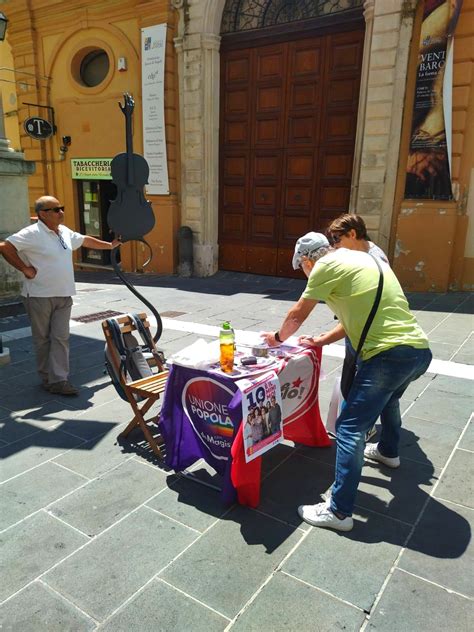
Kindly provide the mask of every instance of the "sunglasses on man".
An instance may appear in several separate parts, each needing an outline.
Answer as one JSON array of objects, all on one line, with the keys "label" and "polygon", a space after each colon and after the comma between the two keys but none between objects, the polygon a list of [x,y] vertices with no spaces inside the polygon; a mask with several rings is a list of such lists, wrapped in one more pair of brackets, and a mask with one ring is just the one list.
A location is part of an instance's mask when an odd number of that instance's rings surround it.
[{"label": "sunglasses on man", "polygon": [[56,206],[58,207],[53,207],[40,209],[40,210],[45,212],[48,211],[52,211],[56,213],[63,212],[64,212],[65,207],[63,206]]},{"label": "sunglasses on man", "polygon": [[333,246],[341,242],[342,237],[347,233],[328,233],[327,236],[329,242],[331,246]]}]

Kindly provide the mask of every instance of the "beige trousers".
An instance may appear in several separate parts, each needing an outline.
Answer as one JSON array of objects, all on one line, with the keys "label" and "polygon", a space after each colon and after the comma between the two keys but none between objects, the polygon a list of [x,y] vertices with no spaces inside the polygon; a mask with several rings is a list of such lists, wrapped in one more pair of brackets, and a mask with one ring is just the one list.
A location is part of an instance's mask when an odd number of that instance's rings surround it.
[{"label": "beige trousers", "polygon": [[69,321],[73,302],[71,297],[25,297],[24,302],[31,324],[33,340],[35,349],[38,371],[43,381],[54,383],[67,380],[69,372]]}]

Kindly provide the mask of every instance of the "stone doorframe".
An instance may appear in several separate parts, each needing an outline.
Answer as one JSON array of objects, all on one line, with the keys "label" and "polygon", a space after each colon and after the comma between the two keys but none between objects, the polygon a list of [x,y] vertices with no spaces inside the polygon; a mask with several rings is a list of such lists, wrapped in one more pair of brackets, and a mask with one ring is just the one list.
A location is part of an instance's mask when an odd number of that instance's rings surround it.
[{"label": "stone doorframe", "polygon": [[[170,0],[180,15],[178,34],[174,41],[177,54],[179,79],[181,178],[181,224],[190,226],[194,234],[194,274],[201,277],[213,275],[218,269],[218,209],[219,153],[220,29],[225,0]],[[361,214],[365,218],[373,239],[386,249],[390,238],[406,81],[406,74],[416,0],[364,0],[364,13],[366,25],[351,194],[350,210]]]}]

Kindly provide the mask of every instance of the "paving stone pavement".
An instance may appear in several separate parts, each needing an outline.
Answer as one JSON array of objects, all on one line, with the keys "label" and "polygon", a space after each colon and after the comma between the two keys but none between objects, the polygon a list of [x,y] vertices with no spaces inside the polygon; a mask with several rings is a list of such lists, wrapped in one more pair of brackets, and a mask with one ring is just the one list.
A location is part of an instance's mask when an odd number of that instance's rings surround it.
[{"label": "paving stone pavement", "polygon": [[[409,387],[402,400],[404,423],[401,445],[401,469],[392,471],[376,464],[365,465],[357,499],[354,530],[347,535],[313,528],[301,521],[296,512],[297,504],[317,502],[333,481],[335,451],[282,444],[265,456],[261,503],[258,509],[222,505],[218,492],[175,475],[157,462],[139,441],[117,443],[117,435],[131,416],[129,406],[119,398],[103,372],[103,339],[100,321],[74,326],[71,331],[71,380],[82,388],[78,398],[55,397],[39,388],[27,318],[23,315],[0,318],[0,330],[11,355],[11,364],[0,368],[0,545],[1,549],[0,622],[2,631],[34,632],[102,630],[111,631],[238,631],[361,630],[399,631],[468,630],[474,617],[471,530],[474,508],[472,485],[474,438],[472,420],[474,347],[472,335],[474,296],[461,293],[439,294],[410,294],[411,305],[430,338],[435,358],[449,362],[440,373],[428,373]],[[219,273],[207,279],[131,275],[132,280],[161,312],[182,312],[166,321],[159,345],[168,356],[198,339],[196,326],[215,325],[230,317],[235,328],[256,331],[276,328],[305,285],[302,281],[232,273]],[[147,311],[109,272],[79,274],[72,318],[107,310],[122,312]],[[340,356],[324,354],[319,406],[325,419],[334,380],[341,366]],[[300,333],[322,332],[334,323],[327,306],[318,305]],[[201,476],[211,475],[201,462],[192,467]],[[450,367],[461,368],[463,377],[451,377]]]}]

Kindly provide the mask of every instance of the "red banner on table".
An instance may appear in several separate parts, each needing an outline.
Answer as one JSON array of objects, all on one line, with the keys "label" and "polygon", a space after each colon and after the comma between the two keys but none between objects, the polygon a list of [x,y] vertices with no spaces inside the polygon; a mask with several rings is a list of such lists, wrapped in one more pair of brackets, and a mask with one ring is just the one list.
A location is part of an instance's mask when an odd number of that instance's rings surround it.
[{"label": "red banner on table", "polygon": [[[322,422],[319,409],[318,392],[322,351],[320,347],[315,349],[306,349],[297,355],[283,361],[277,372],[280,384],[282,399],[283,425],[283,433],[285,439],[309,446],[329,447],[331,442]],[[232,484],[237,491],[238,500],[240,504],[257,507],[260,500],[260,490],[261,456],[246,464],[245,459],[241,425],[233,442],[231,452],[232,456],[231,475]]]}]

